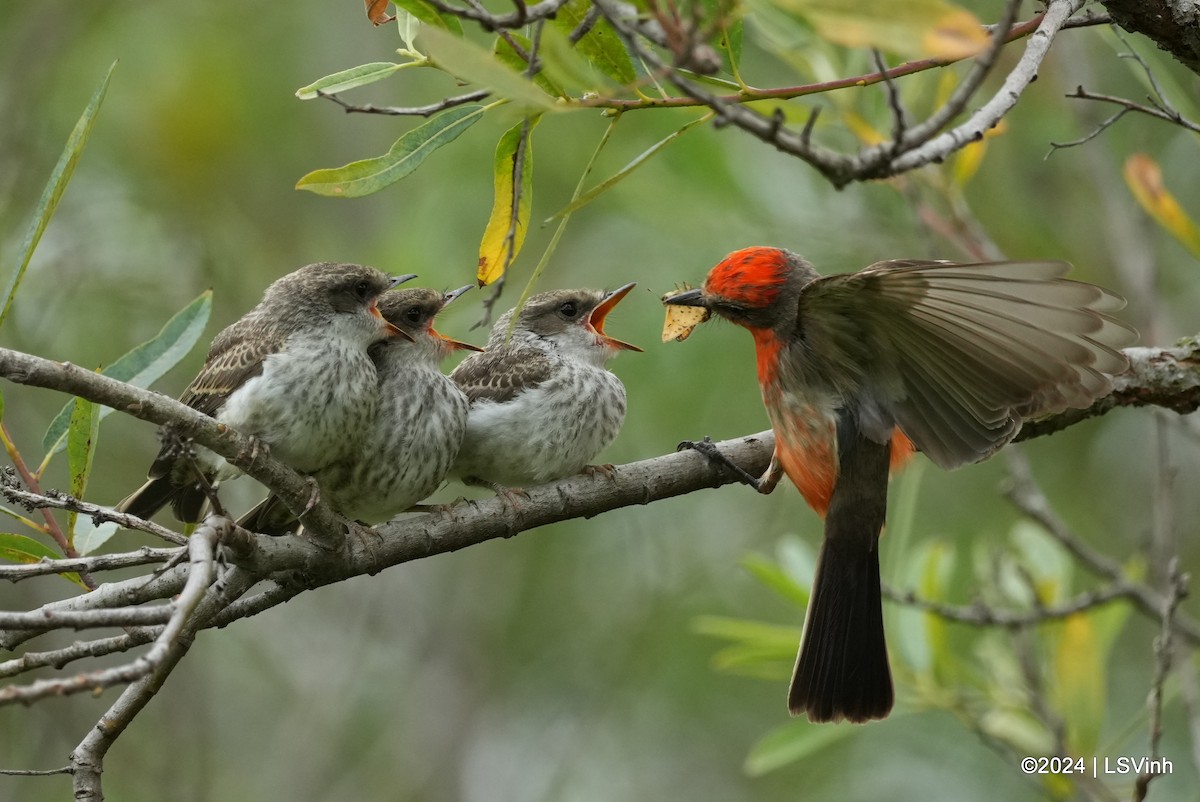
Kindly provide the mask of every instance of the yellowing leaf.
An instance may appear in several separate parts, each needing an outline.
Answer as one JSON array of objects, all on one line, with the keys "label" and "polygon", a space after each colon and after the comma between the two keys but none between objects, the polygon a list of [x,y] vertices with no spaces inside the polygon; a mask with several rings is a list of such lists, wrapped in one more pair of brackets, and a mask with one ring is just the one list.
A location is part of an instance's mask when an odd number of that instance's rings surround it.
[{"label": "yellowing leaf", "polygon": [[[480,245],[477,279],[481,286],[492,283],[501,277],[520,251],[527,233],[532,197],[532,130],[540,118],[535,117],[517,124],[504,134],[497,145],[494,161],[494,205]],[[519,190],[516,181],[518,172],[520,176]]]},{"label": "yellowing leaf", "polygon": [[1124,177],[1138,203],[1162,226],[1196,257],[1200,259],[1200,229],[1182,208],[1163,183],[1161,170],[1155,161],[1144,154],[1133,154],[1127,160],[1124,167]]},{"label": "yellowing leaf", "polygon": [[965,185],[977,171],[987,150],[987,140],[1006,132],[1007,124],[1002,119],[997,125],[985,132],[983,138],[967,144],[956,153],[952,165],[952,180],[959,186]]},{"label": "yellowing leaf", "polygon": [[1067,745],[1071,754],[1095,754],[1104,714],[1106,677],[1104,656],[1098,648],[1093,625],[1089,616],[1083,613],[1076,613],[1063,620],[1053,663],[1055,698],[1061,717],[1067,728]]},{"label": "yellowing leaf", "polygon": [[[48,559],[61,559],[62,555],[54,551],[42,543],[26,536],[12,533],[0,533],[0,559],[19,564],[31,564],[40,562],[43,558]],[[76,573],[64,573],[63,577],[81,586],[86,590],[88,589]]]},{"label": "yellowing leaf", "polygon": [[777,6],[807,19],[821,37],[833,43],[853,48],[876,48],[910,58],[960,59],[982,51],[988,45],[988,35],[978,20],[968,12],[944,0],[889,0],[883,3],[876,0],[774,0]]},{"label": "yellowing leaf", "polygon": [[945,12],[938,15],[934,23],[926,32],[921,41],[921,49],[931,57],[954,60],[967,58],[981,52],[988,46],[989,36],[974,15],[962,9],[948,8]]},{"label": "yellowing leaf", "polygon": [[860,115],[855,112],[847,110],[842,115],[847,127],[864,145],[871,146],[881,144],[889,139],[875,128]]}]

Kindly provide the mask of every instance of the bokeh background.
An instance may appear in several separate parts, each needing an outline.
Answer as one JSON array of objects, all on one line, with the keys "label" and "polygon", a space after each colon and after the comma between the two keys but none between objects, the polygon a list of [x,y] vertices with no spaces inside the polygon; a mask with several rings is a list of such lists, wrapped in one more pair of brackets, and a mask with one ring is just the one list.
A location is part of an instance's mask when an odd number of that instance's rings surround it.
[{"label": "bokeh background", "polygon": [[[203,632],[194,650],[107,758],[105,789],[113,800],[548,800],[1037,799],[1048,793],[953,715],[918,704],[904,684],[892,719],[855,730],[810,758],[755,777],[743,765],[754,742],[785,722],[784,677],[768,681],[713,670],[718,642],[694,631],[696,616],[725,614],[798,627],[803,612],[763,587],[739,564],[747,553],[801,555],[819,541],[820,523],[789,486],[767,498],[735,486],[538,530],[319,590],[226,630]],[[38,196],[74,123],[112,60],[120,60],[84,158],[34,261],[0,343],[81,366],[102,366],[156,333],[166,319],[209,286],[216,291],[210,336],[249,309],[272,279],[314,260],[360,261],[446,289],[470,282],[492,199],[492,149],[506,123],[484,120],[398,185],[368,198],[336,201],[293,189],[303,173],[383,153],[413,121],[343,113],[330,102],[296,100],[294,90],[340,68],[394,58],[396,29],[369,26],[359,3],[298,0],[284,4],[0,3],[0,264],[11,270]],[[683,344],[659,344],[660,294],[686,279],[696,283],[725,252],[754,243],[794,248],[827,272],[850,271],[881,258],[965,256],[922,224],[920,208],[934,202],[922,180],[832,188],[803,164],[733,130],[700,126],[573,218],[541,286],[615,286],[635,279],[640,285],[610,318],[609,331],[646,349],[612,363],[630,391],[629,419],[604,459],[618,464],[668,452],[683,438],[725,438],[766,429],[747,336],[730,326],[707,326]],[[1078,276],[1132,295],[1127,315],[1158,346],[1200,330],[1200,264],[1144,217],[1121,179],[1122,163],[1135,151],[1154,157],[1183,206],[1200,216],[1200,167],[1196,138],[1162,123],[1128,117],[1091,143],[1044,158],[1050,143],[1086,135],[1110,110],[1062,98],[1077,85],[1139,99],[1147,90],[1110,32],[1088,29],[1066,33],[965,190],[965,203],[1008,257],[1070,259]],[[1024,447],[1049,498],[1090,543],[1123,561],[1145,546],[1158,470],[1152,414],[1126,409]],[[949,601],[971,601],[973,558],[981,544],[1004,541],[1018,519],[997,491],[1005,470],[999,460],[948,474],[930,468],[914,476],[913,547],[936,538],[958,551]],[[548,117],[535,132],[534,223],[500,307],[511,305],[551,235],[541,221],[565,204],[606,122],[597,112]],[[56,768],[116,695],[112,692],[0,709],[0,768]],[[1144,701],[1150,682],[1156,624],[1131,616],[1109,657],[1102,744],[1112,754],[1145,754]],[[152,427],[116,414],[105,421],[89,496],[111,504],[140,482],[157,445]],[[1168,416],[1169,512],[1186,568],[1197,568],[1198,439]],[[597,181],[697,114],[696,110],[630,113],[596,166]],[[6,385],[6,422],[32,458],[61,396]],[[1197,799],[1186,717],[1169,704],[1163,750],[1177,770],[1155,784],[1154,799]],[[405,106],[456,91],[445,77],[407,72],[350,97]],[[68,779],[0,777],[0,799],[67,799]],[[811,80],[779,59],[748,47],[746,75],[760,85]],[[1134,43],[1183,102],[1196,96],[1197,79],[1135,37]],[[440,329],[478,343],[479,290],[450,308]],[[15,610],[71,589],[67,584],[0,586],[0,606]],[[204,360],[201,347],[155,387],[177,395]],[[232,507],[249,507],[258,489],[246,478],[231,486]],[[867,116],[884,108],[879,88],[859,90]],[[884,573],[904,585],[903,556],[887,552]],[[109,546],[132,549],[144,538],[123,532]],[[977,3],[981,18],[992,18],[995,4]],[[1134,285],[1154,287],[1154,303]]]}]

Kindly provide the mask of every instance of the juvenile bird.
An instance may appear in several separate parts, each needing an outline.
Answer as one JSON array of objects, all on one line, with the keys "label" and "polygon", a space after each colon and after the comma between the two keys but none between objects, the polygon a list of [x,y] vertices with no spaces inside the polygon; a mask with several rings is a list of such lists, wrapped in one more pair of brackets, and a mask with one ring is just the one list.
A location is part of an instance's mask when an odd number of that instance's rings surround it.
[{"label": "juvenile bird", "polygon": [[[415,276],[390,277],[373,268],[352,264],[319,263],[303,267],[271,283],[258,306],[216,336],[202,369],[179,400],[269,447],[273,456],[298,471],[313,472],[355,451],[366,420],[373,418],[377,396],[377,376],[367,348],[386,337],[390,328],[375,306],[383,291]],[[198,522],[207,499],[206,487],[239,472],[212,451],[196,446],[194,459],[180,455],[180,449],[168,441],[152,464],[147,483],[118,504],[116,510],[147,518],[169,502],[178,520]]]},{"label": "juvenile bird", "polygon": [[[878,543],[885,517],[889,473],[917,449],[948,470],[987,458],[1015,436],[1025,418],[1085,406],[1111,391],[1110,375],[1124,371],[1129,362],[1117,349],[1134,342],[1137,332],[1109,315],[1125,301],[1101,287],[1062,278],[1070,266],[1061,262],[1005,262],[962,264],[916,260],[880,262],[853,274],[822,277],[799,255],[775,248],[754,247],[732,253],[710,271],[703,287],[664,299],[667,304],[702,307],[749,330],[755,340],[759,385],[777,441],[769,471],[752,485],[769,494],[784,472],[825,521],[824,536],[788,700],[791,712],[814,721],[864,721],[887,716],[894,702],[881,611]],[[691,444],[718,458],[710,444]]]},{"label": "juvenile bird", "polygon": [[[449,338],[432,328],[435,316],[447,305],[469,289],[471,285],[444,294],[435,290],[416,288],[385,293],[377,304],[385,319],[397,328],[397,334],[371,347],[370,354],[378,374],[378,406],[355,453],[314,474],[323,497],[335,510],[350,519],[370,524],[385,521],[406,510],[435,491],[449,471],[461,443],[467,417],[468,401],[456,385],[440,371],[439,364],[455,349],[482,350],[474,346]],[[242,527],[266,534],[281,535],[297,528],[298,522],[275,496],[271,496],[238,521]]]},{"label": "juvenile bird", "polygon": [[533,295],[514,318],[514,310],[505,313],[492,328],[486,352],[468,357],[450,375],[471,403],[466,432],[453,472],[468,483],[483,484],[497,489],[543,483],[582,471],[589,462],[616,437],[626,414],[626,391],[621,381],[604,367],[620,350],[643,350],[605,334],[604,319],[635,284],[631,283],[609,293],[597,290],[558,290]]}]

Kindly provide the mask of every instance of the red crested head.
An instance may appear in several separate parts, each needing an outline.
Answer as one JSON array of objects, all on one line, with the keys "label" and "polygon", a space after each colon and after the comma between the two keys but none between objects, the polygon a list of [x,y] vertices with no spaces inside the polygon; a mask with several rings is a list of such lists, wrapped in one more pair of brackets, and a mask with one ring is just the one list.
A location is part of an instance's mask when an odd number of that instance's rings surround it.
[{"label": "red crested head", "polygon": [[790,255],[781,249],[766,247],[749,247],[731,253],[710,270],[704,285],[705,295],[718,297],[728,302],[750,309],[764,309],[775,302],[794,268]]}]

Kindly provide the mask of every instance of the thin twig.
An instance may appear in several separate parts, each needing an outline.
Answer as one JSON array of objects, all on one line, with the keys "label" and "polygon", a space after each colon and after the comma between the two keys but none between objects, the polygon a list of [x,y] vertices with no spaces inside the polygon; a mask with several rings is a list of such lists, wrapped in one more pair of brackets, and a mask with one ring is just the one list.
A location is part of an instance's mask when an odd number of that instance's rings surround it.
[{"label": "thin twig", "polygon": [[[1024,515],[1038,524],[1055,540],[1068,550],[1078,562],[1090,571],[1116,585],[1128,588],[1127,597],[1141,613],[1159,621],[1167,601],[1163,595],[1144,584],[1132,581],[1119,563],[1095,550],[1074,533],[1052,509],[1048,500],[1034,481],[1031,468],[1026,457],[1018,449],[1005,449],[1009,475],[1004,495]],[[1193,618],[1178,612],[1171,620],[1173,632],[1193,646],[1200,646],[1200,626]]]},{"label": "thin twig", "polygon": [[1150,769],[1139,774],[1135,783],[1133,802],[1141,802],[1145,799],[1150,783],[1163,772],[1158,770],[1162,735],[1163,695],[1164,686],[1171,669],[1173,658],[1173,638],[1175,634],[1173,622],[1178,613],[1178,606],[1187,595],[1188,587],[1188,576],[1179,570],[1178,557],[1170,560],[1168,582],[1169,590],[1161,612],[1161,630],[1154,647],[1155,663],[1155,672],[1148,701],[1150,712],[1149,739],[1150,757]]},{"label": "thin twig", "polygon": [[1055,621],[1114,602],[1131,598],[1135,591],[1129,584],[1113,584],[1107,587],[1082,593],[1069,600],[1050,606],[1039,606],[1031,610],[1002,610],[980,603],[963,606],[949,604],[921,597],[911,590],[900,590],[884,582],[882,587],[884,596],[895,603],[925,611],[949,621],[983,627],[997,627],[1014,630]]},{"label": "thin twig", "polygon": [[18,658],[0,662],[0,677],[16,676],[31,670],[44,667],[61,668],[68,664],[77,660],[98,657],[126,651],[151,641],[162,631],[157,627],[132,628],[129,633],[122,635],[90,641],[78,641],[69,647],[41,652],[29,652]]},{"label": "thin twig", "polygon": [[378,106],[371,104],[353,104],[343,100],[337,93],[317,92],[319,97],[332,101],[348,113],[359,113],[392,116],[412,116],[429,117],[447,109],[482,100],[490,95],[490,90],[478,90],[444,99],[437,102],[421,106],[405,107]]},{"label": "thin twig", "polygon": [[91,518],[95,524],[106,521],[116,523],[123,528],[142,531],[179,545],[185,545],[187,541],[185,537],[156,523],[77,499],[69,495],[51,490],[44,494],[28,491],[13,484],[4,473],[0,471],[0,493],[12,503],[19,504],[29,509],[42,508],[51,508],[72,511]]},{"label": "thin twig", "polygon": [[15,582],[32,577],[85,571],[96,572],[125,568],[142,565],[168,562],[177,557],[183,550],[179,548],[157,548],[143,547],[135,551],[112,554],[103,554],[84,557],[52,560],[45,558],[36,563],[16,565],[0,565],[0,580],[6,579]]}]

